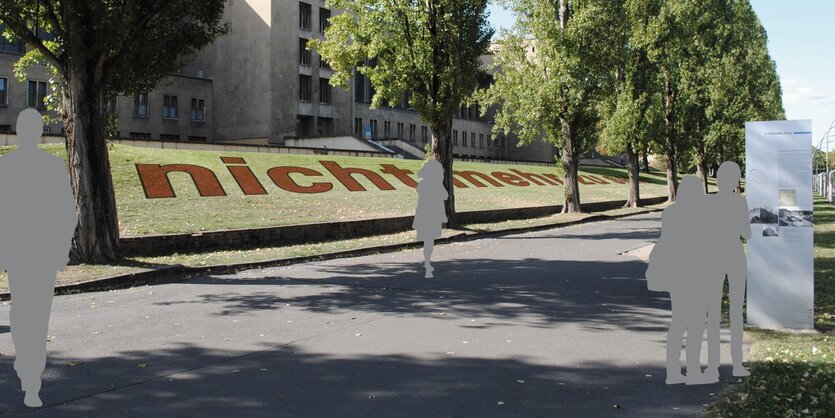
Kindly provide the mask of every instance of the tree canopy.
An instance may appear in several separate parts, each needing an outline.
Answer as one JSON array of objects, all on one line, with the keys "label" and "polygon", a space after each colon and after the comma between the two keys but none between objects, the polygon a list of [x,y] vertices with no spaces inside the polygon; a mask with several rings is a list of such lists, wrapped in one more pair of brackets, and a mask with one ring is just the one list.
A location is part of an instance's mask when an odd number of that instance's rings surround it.
[{"label": "tree canopy", "polygon": [[592,149],[597,141],[598,103],[611,88],[614,81],[614,69],[611,65],[615,58],[616,32],[610,29],[618,26],[619,10],[610,6],[608,1],[571,2],[567,1],[513,0],[505,3],[516,15],[514,30],[503,33],[494,50],[495,62],[495,82],[491,88],[481,92],[478,98],[485,103],[500,106],[495,118],[495,132],[503,131],[515,134],[523,144],[541,140],[557,144],[560,156],[560,165],[565,177],[564,186],[563,211],[576,212],[581,210],[577,173],[580,155]]},{"label": "tree canopy", "polygon": [[329,0],[327,6],[344,12],[331,17],[324,40],[314,40],[310,44],[330,65],[334,71],[330,83],[347,88],[350,80],[357,73],[367,76],[375,88],[371,106],[380,106],[386,103],[399,103],[408,92],[409,104],[432,129],[431,156],[444,166],[444,184],[450,194],[445,206],[450,225],[455,225],[454,198],[452,183],[452,151],[451,130],[452,118],[463,102],[468,100],[478,85],[481,64],[480,57],[486,53],[493,33],[488,23],[487,0]]}]

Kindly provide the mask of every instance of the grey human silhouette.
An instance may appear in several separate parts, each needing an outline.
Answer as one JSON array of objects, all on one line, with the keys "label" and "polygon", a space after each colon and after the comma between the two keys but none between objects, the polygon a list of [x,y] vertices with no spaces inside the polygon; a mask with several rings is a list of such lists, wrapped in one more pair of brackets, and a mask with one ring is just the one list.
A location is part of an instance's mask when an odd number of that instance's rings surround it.
[{"label": "grey human silhouette", "polygon": [[719,380],[720,344],[720,320],[723,285],[727,274],[729,284],[731,351],[734,376],[746,376],[750,374],[742,363],[743,309],[747,271],[747,261],[740,237],[748,240],[751,236],[747,200],[736,192],[741,176],[741,169],[735,162],[728,161],[721,164],[717,172],[718,193],[709,197],[709,208],[711,212],[710,226],[713,230],[712,239],[704,247],[710,251],[710,263],[715,269],[712,276],[712,289],[709,296],[708,317],[708,366],[704,373],[714,381]]},{"label": "grey human silhouette", "polygon": [[424,242],[424,256],[425,278],[432,278],[434,269],[430,263],[434,245],[434,240],[442,236],[442,224],[448,221],[445,214],[444,202],[448,199],[448,193],[443,184],[443,168],[438,161],[429,159],[419,171],[418,175],[421,179],[417,186],[418,202],[412,227],[416,230],[417,240]]},{"label": "grey human silhouette", "polygon": [[[651,253],[646,278],[650,290],[664,290],[670,293],[672,318],[667,337],[666,364],[667,373],[666,384],[686,383],[691,384],[710,383],[700,367],[700,352],[706,324],[707,308],[707,298],[710,288],[707,278],[713,270],[710,262],[702,257],[705,242],[709,241],[710,230],[704,227],[709,220],[707,201],[699,179],[694,176],[684,176],[677,191],[677,201],[664,210],[662,216],[662,234]],[[686,377],[682,374],[679,362],[685,331],[687,335],[686,344]]]},{"label": "grey human silhouette", "polygon": [[18,146],[16,150],[0,158],[0,210],[4,214],[0,219],[0,266],[7,271],[12,303],[10,311],[10,328],[16,355],[14,366],[25,392],[24,405],[35,407],[43,405],[40,399],[41,375],[46,365],[46,339],[57,272],[66,266],[72,237],[77,221],[75,205],[64,160],[38,149],[44,121],[38,111],[30,108],[22,111],[17,118]]}]

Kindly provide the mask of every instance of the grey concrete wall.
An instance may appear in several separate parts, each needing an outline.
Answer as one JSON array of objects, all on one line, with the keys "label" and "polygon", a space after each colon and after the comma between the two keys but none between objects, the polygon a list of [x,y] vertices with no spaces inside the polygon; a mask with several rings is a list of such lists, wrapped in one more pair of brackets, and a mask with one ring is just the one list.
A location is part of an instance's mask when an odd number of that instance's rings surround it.
[{"label": "grey concrete wall", "polygon": [[213,63],[210,75],[213,80],[214,96],[220,99],[215,103],[212,121],[214,135],[212,140],[220,141],[237,138],[271,137],[271,107],[274,95],[272,71],[274,71],[273,61],[279,58],[272,55],[273,34],[270,26],[274,24],[274,11],[272,6],[276,1],[239,1],[226,2],[224,20],[230,24],[229,32],[215,41],[212,48],[201,53],[201,59]]},{"label": "grey concrete wall", "polygon": [[377,151],[378,149],[365,142],[358,139],[352,136],[340,136],[338,137],[306,138],[302,139],[289,139],[285,140],[285,146],[292,147],[303,147],[322,148],[363,151]]}]

